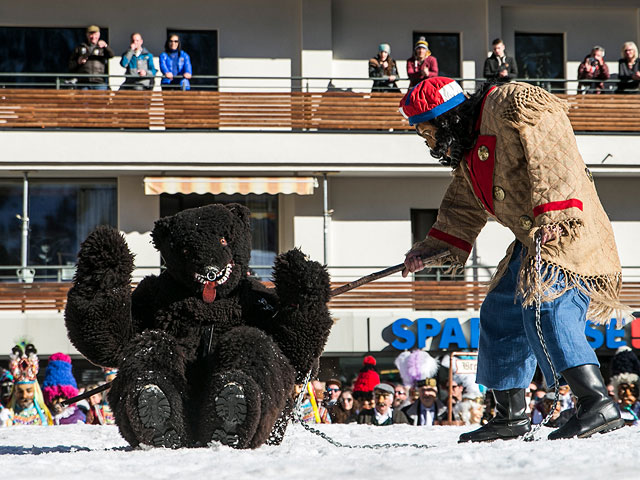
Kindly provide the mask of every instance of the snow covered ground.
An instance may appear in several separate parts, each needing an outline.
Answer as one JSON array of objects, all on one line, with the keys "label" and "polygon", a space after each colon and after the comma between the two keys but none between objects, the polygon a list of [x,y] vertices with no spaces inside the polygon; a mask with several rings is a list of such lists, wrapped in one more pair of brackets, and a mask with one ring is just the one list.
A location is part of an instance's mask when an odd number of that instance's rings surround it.
[{"label": "snow covered ground", "polygon": [[319,429],[341,442],[356,445],[393,442],[431,445],[428,449],[398,448],[380,450],[339,448],[306,431],[299,425],[291,425],[281,446],[241,451],[215,444],[208,448],[171,450],[165,449],[131,450],[120,436],[116,427],[74,425],[51,427],[22,427],[0,428],[0,470],[3,478],[21,478],[54,480],[91,479],[234,479],[328,479],[397,478],[473,480],[504,478],[533,480],[540,479],[595,479],[636,480],[640,478],[640,428],[626,427],[617,431],[583,440],[546,441],[546,435],[552,430],[545,427],[538,433],[539,441],[525,443],[520,441],[499,441],[487,444],[456,444],[459,434],[469,429],[464,427],[415,427],[403,425],[384,427],[357,425],[322,425]]}]

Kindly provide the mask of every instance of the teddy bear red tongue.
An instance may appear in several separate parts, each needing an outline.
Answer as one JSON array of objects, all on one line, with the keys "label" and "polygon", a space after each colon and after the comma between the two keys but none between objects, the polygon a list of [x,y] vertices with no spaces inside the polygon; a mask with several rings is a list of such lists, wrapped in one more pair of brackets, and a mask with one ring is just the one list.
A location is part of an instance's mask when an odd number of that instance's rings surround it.
[{"label": "teddy bear red tongue", "polygon": [[202,296],[203,301],[207,303],[211,303],[215,300],[216,296],[216,285],[217,285],[215,281],[206,281],[203,291]]}]

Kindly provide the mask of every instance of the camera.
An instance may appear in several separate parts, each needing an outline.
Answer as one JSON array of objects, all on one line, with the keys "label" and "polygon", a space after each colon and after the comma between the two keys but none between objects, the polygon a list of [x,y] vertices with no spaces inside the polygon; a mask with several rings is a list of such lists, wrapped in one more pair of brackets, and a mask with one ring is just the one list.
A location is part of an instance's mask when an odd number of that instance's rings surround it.
[{"label": "camera", "polygon": [[588,64],[590,64],[592,66],[597,66],[599,63],[597,59],[593,57],[589,57],[587,60]]}]

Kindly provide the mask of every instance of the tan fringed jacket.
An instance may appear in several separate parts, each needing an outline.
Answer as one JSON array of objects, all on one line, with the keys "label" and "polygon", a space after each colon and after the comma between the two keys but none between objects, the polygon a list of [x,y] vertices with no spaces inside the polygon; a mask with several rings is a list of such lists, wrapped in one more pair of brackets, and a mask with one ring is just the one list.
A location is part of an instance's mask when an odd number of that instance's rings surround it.
[{"label": "tan fringed jacket", "polygon": [[[582,288],[591,298],[587,319],[604,324],[615,317],[621,322],[624,308],[618,301],[621,284],[621,268],[610,222],[600,202],[590,173],[579,154],[572,128],[566,113],[565,103],[541,88],[521,83],[511,83],[494,88],[486,95],[477,124],[479,135],[475,145],[453,173],[453,179],[442,201],[436,222],[426,238],[420,245],[434,251],[447,248],[452,252],[448,260],[457,268],[465,264],[477,236],[489,217],[510,229],[530,254],[523,261],[520,273],[519,293],[525,306],[532,305],[537,288],[541,289],[543,300],[553,300],[565,291],[548,292],[547,287],[563,272],[569,280],[567,288]],[[542,259],[546,266],[544,284],[537,283],[533,255],[535,251],[534,236],[541,226],[556,225],[562,229],[562,236],[542,246]],[[504,273],[513,249],[513,243],[498,268],[490,286],[495,286]]]}]

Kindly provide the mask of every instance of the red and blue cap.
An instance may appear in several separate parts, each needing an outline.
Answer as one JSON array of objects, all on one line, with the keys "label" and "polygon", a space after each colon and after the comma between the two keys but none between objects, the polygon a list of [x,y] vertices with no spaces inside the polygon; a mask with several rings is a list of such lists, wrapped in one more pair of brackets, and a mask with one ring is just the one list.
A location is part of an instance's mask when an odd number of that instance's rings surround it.
[{"label": "red and blue cap", "polygon": [[459,84],[455,80],[444,77],[433,77],[424,80],[413,87],[406,93],[400,103],[399,110],[402,115],[407,118],[411,126],[427,121],[431,120],[461,104],[467,98]]}]

